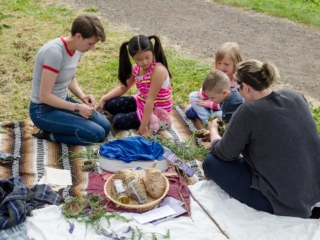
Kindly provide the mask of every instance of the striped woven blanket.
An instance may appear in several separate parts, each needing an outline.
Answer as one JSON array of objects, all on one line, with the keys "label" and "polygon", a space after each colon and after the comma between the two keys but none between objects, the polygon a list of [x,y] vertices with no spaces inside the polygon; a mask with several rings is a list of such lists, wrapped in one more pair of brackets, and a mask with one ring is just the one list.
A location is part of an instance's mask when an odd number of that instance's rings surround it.
[{"label": "striped woven blanket", "polygon": [[[82,172],[82,164],[87,159],[71,157],[71,154],[76,154],[86,150],[88,148],[81,146],[75,146],[55,143],[50,141],[38,139],[32,136],[31,131],[34,125],[30,120],[16,122],[1,122],[0,126],[4,131],[0,136],[0,151],[6,152],[12,154],[14,158],[13,164],[8,166],[0,166],[0,180],[12,176],[21,176],[30,188],[37,184],[43,175],[45,166],[61,169],[70,170],[71,172],[73,185],[59,190],[59,193],[65,200],[71,197],[85,195],[88,182],[88,172]],[[185,116],[184,111],[184,107],[180,106],[175,106],[171,114],[172,124],[171,128],[160,132],[161,137],[166,139],[170,138],[174,139],[177,144],[188,140],[193,132],[203,127],[200,121],[192,121]],[[108,141],[115,138],[132,136],[136,135],[134,130],[122,131],[113,129],[108,136]],[[199,180],[201,180],[201,173],[198,167],[199,162],[195,161],[190,164],[199,176]]]}]

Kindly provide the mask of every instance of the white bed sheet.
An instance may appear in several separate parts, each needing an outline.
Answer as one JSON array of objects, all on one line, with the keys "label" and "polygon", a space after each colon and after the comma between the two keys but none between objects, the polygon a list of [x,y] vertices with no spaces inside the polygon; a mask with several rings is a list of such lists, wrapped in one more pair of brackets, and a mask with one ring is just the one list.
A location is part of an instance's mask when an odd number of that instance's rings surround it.
[{"label": "white bed sheet", "polygon": [[[188,187],[194,196],[206,209],[231,239],[242,240],[320,240],[320,221],[312,219],[304,219],[292,217],[281,217],[262,212],[257,211],[231,198],[219,187],[211,181],[204,180]],[[124,223],[119,221],[113,220],[109,228],[105,220],[101,221],[102,226],[119,233],[125,230],[130,224],[137,226],[144,232],[157,232],[165,234],[169,228],[171,240],[214,240],[227,239],[195,201],[191,197],[191,211],[192,219],[185,217],[181,217],[165,222],[159,224],[155,226],[151,224],[140,225],[133,220],[131,223]],[[91,228],[86,229],[84,224],[77,223],[73,233],[68,233],[69,225],[64,218],[59,206],[50,206],[45,208],[33,211],[33,217],[29,217],[25,222],[29,238],[37,240],[73,239],[82,240],[108,239],[106,237],[97,235]],[[122,213],[122,215],[128,218],[132,218],[133,213]],[[151,235],[147,235],[142,239],[152,239]]]}]

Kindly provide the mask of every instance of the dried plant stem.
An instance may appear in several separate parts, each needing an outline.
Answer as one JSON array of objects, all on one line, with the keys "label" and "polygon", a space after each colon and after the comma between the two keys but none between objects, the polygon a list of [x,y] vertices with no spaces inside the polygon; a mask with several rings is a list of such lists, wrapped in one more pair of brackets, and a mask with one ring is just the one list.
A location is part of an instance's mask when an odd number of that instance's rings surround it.
[{"label": "dried plant stem", "polygon": [[[193,221],[192,217],[191,216],[190,210],[187,205],[182,195],[181,190],[181,189],[183,185],[184,182],[185,184],[185,177],[183,177],[183,181],[180,183],[179,190],[179,195],[184,204],[187,211],[188,215],[191,219]],[[176,167],[177,169],[177,166]],[[185,173],[184,174],[185,176]]]},{"label": "dried plant stem", "polygon": [[230,239],[227,234],[226,234],[224,230],[222,230],[218,223],[215,220],[208,212],[199,201],[195,198],[190,189],[189,188],[189,192],[191,196],[199,205],[203,210],[215,224],[223,235],[225,235],[227,239]]}]

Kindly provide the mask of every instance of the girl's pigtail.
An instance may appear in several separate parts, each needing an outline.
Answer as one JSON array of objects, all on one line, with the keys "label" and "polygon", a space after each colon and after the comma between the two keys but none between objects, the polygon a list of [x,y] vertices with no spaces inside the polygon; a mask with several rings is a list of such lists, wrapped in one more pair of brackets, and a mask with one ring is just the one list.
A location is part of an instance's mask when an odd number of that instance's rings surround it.
[{"label": "girl's pigtail", "polygon": [[153,38],[155,40],[154,49],[154,54],[156,61],[160,62],[161,63],[167,68],[170,78],[172,78],[171,71],[170,73],[169,69],[165,54],[164,53],[160,40],[156,35],[153,35],[148,37],[150,41]]},{"label": "girl's pigtail", "polygon": [[121,45],[119,53],[119,63],[118,74],[118,78],[122,84],[126,86],[127,88],[127,78],[128,80],[131,76],[132,72],[132,64],[131,64],[127,48],[127,46],[129,42],[125,42]]}]

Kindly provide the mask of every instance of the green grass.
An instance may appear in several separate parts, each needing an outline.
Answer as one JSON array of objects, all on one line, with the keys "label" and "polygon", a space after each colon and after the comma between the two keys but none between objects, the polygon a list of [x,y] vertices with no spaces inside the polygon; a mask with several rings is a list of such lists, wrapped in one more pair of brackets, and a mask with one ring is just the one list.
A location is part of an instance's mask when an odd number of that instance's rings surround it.
[{"label": "green grass", "polygon": [[318,132],[320,135],[320,106],[316,108],[312,107],[312,104],[311,107],[312,115],[317,125]]},{"label": "green grass", "polygon": [[[0,22],[11,27],[3,29],[3,33],[0,37],[0,99],[2,103],[0,107],[0,121],[16,121],[29,119],[28,108],[30,97],[32,75],[35,55],[41,46],[47,42],[62,35],[68,35],[73,19],[79,14],[79,10],[70,9],[63,5],[59,5],[48,0],[2,0],[0,3],[0,9],[3,14],[10,14],[15,16],[15,21],[4,19]],[[98,43],[95,50],[86,53],[83,57],[77,71],[77,79],[84,92],[94,94],[96,101],[103,95],[120,84],[117,79],[118,59],[118,52],[121,43],[128,40],[132,36],[109,27],[107,22],[103,22],[106,31],[107,39],[106,43]],[[166,47],[165,51],[167,56],[170,69],[174,77],[172,79],[174,99],[174,105],[188,103],[188,94],[192,91],[197,90],[211,66],[202,64],[197,60],[183,58],[179,52]],[[99,9],[92,7],[83,9],[84,12],[97,12]],[[136,88],[132,88],[128,94],[132,94],[136,92]]]},{"label": "green grass", "polygon": [[[0,10],[2,14],[15,16],[12,18],[0,20],[4,24],[10,28],[2,28],[3,32],[0,36],[0,102],[0,121],[17,121],[29,119],[28,109],[29,105],[34,58],[40,47],[45,43],[60,36],[69,34],[72,21],[79,13],[79,9],[70,9],[64,5],[59,4],[51,0],[0,0]],[[118,53],[121,42],[128,40],[131,36],[109,26],[107,22],[102,21],[105,27],[107,38],[106,43],[98,43],[95,51],[88,52],[83,57],[77,71],[77,79],[84,92],[93,94],[97,100],[108,91],[119,85],[117,78],[118,58]],[[173,105],[188,104],[188,94],[193,91],[198,90],[205,76],[210,70],[212,66],[203,64],[200,61],[183,57],[179,51],[166,47],[165,51],[172,74],[173,96]],[[273,0],[223,0],[217,0],[216,2],[244,7],[283,17],[297,16],[292,20],[303,22],[311,26],[315,23],[320,24],[320,12],[318,0],[301,1],[297,0]],[[312,113],[320,129],[319,108],[315,108]],[[96,12],[100,9],[90,7],[83,10],[85,12]],[[128,94],[133,94],[137,90],[133,88]]]},{"label": "green grass", "polygon": [[244,9],[248,9],[253,10],[267,14],[278,17],[286,18],[296,22],[300,23],[320,29],[320,0],[212,0],[212,1],[223,4],[238,7],[243,7]]}]

